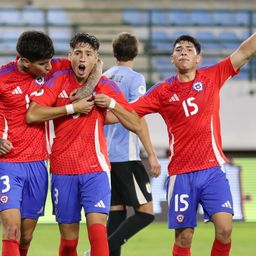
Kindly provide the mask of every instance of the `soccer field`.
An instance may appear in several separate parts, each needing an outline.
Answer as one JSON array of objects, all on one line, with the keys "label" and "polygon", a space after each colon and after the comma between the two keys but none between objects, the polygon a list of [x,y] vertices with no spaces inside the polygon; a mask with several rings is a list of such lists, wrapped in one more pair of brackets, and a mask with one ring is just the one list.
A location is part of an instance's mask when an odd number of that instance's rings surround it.
[{"label": "soccer field", "polygon": [[[172,230],[167,230],[167,223],[157,223],[155,222],[132,238],[127,244],[123,246],[123,251],[122,256],[171,256],[171,250],[174,238]],[[28,256],[54,256],[58,255],[58,249],[59,239],[58,228],[56,224],[39,224],[35,232],[33,241]],[[231,256],[256,256],[256,223],[234,222]],[[192,256],[205,256],[210,255],[210,250],[214,234],[213,225],[210,223],[206,224],[200,222],[195,232],[192,250]],[[87,233],[85,224],[82,224],[80,230],[80,239],[78,249],[78,255],[82,256],[84,251],[90,247],[87,238]]]}]

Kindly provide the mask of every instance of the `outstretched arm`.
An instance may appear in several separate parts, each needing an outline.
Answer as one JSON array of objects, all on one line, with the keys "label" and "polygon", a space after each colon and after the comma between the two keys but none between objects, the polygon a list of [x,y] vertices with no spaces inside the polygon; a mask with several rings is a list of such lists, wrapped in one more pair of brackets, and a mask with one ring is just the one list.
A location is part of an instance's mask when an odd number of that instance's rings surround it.
[{"label": "outstretched arm", "polygon": [[67,106],[53,107],[49,107],[41,105],[35,102],[31,102],[31,103],[26,115],[26,119],[27,123],[40,122],[51,120],[60,117],[76,113],[80,113],[87,114],[91,111],[94,106],[94,102],[95,101],[91,100],[92,96],[89,96],[89,97],[82,99],[71,104],[65,105]]},{"label": "outstretched arm", "polygon": [[231,62],[233,66],[234,70],[237,70],[247,63],[250,58],[256,53],[256,33],[255,33],[251,36],[241,44],[237,50],[231,54]]},{"label": "outstretched arm", "polygon": [[99,59],[97,63],[94,67],[88,78],[87,82],[86,82],[85,86],[79,88],[70,93],[70,100],[71,102],[85,98],[91,95],[100,79],[102,75],[103,63],[100,59]]},{"label": "outstretched arm", "polygon": [[142,129],[137,134],[147,153],[150,166],[150,175],[156,177],[158,177],[160,174],[161,170],[161,166],[159,162],[155,151],[152,145],[150,137],[147,123],[144,117],[142,119],[141,117]]},{"label": "outstretched arm", "polygon": [[119,122],[126,128],[136,133],[140,139],[140,140],[144,147],[148,155],[148,159],[150,164],[151,169],[150,170],[150,174],[155,177],[159,176],[160,172],[160,165],[150,139],[148,128],[147,124],[144,118],[140,119],[137,115],[135,111],[129,112],[119,104],[112,99],[106,95],[102,94],[95,95],[95,104],[96,106],[108,108],[106,119],[106,124],[113,124]]},{"label": "outstretched arm", "polygon": [[126,128],[136,133],[140,131],[142,129],[141,122],[135,111],[131,111],[131,112],[128,111],[112,98],[104,94],[97,94],[94,99],[95,103],[96,106],[104,108],[108,108],[106,119],[106,123],[111,124],[119,122]]}]

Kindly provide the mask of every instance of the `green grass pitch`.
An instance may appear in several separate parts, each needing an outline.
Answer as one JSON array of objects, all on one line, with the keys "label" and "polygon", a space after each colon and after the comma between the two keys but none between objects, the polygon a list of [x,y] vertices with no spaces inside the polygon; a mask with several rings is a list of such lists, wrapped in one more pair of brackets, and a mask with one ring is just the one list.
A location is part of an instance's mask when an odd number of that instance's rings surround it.
[{"label": "green grass pitch", "polygon": [[[167,223],[159,223],[155,222],[129,240],[128,243],[123,246],[122,252],[122,256],[171,256],[171,250],[174,239],[173,231],[167,229]],[[54,256],[58,255],[58,249],[59,239],[58,226],[55,224],[38,224],[28,256]],[[234,222],[233,228],[231,256],[256,256],[256,223],[252,222]],[[195,232],[192,249],[192,256],[206,256],[210,255],[210,250],[214,235],[213,225],[211,223],[205,224],[200,222]],[[80,229],[80,237],[78,249],[78,255],[82,256],[84,251],[89,248],[89,244],[87,238],[86,224],[81,224]]]}]

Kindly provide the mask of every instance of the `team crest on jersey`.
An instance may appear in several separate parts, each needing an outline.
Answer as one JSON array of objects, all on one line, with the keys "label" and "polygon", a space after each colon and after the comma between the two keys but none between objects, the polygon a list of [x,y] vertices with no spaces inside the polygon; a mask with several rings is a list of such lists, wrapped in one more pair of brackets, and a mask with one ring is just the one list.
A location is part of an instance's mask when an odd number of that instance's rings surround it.
[{"label": "team crest on jersey", "polygon": [[198,92],[203,91],[204,87],[204,86],[201,82],[197,81],[193,84],[192,88],[194,88],[192,89]]},{"label": "team crest on jersey", "polygon": [[184,215],[181,214],[176,217],[176,218],[179,223],[183,222],[184,218]]},{"label": "team crest on jersey", "polygon": [[144,86],[140,86],[139,89],[140,94],[144,95],[146,92],[146,87]]},{"label": "team crest on jersey", "polygon": [[44,77],[37,77],[35,80],[35,82],[36,84],[41,86],[42,85],[46,82],[45,81]]},{"label": "team crest on jersey", "polygon": [[6,195],[1,195],[0,200],[1,203],[6,204],[8,201],[8,196]]}]

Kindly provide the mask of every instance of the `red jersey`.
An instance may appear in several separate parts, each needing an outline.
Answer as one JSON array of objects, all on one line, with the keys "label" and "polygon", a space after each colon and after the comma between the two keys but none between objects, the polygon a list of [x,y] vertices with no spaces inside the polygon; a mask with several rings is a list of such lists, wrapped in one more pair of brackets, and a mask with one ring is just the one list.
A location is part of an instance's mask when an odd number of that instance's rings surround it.
[{"label": "red jersey", "polygon": [[[26,112],[29,106],[31,96],[37,92],[44,83],[44,78],[40,77],[36,78],[26,73],[18,71],[17,62],[15,61],[1,67],[0,72],[0,137],[11,141],[13,145],[13,149],[7,154],[0,156],[0,162],[27,162],[44,160],[48,158],[48,154],[46,148],[45,127],[44,123],[28,125],[25,119]],[[70,66],[69,61],[64,59],[53,59],[52,62],[53,69],[51,73],[61,68],[66,68]]]},{"label": "red jersey", "polygon": [[[88,114],[76,114],[62,117],[54,120],[54,136],[50,161],[51,172],[54,174],[79,174],[106,171],[110,169],[106,142],[103,129],[107,109],[103,108],[94,107],[92,111]],[[57,71],[45,84],[42,95],[33,97],[33,101],[45,106],[63,106],[70,103],[69,96],[71,92],[81,86],[75,79],[72,70]],[[105,94],[113,98],[122,105],[129,111],[133,109],[130,107],[121,91],[115,83],[106,77],[102,77],[95,88],[95,93]]]},{"label": "red jersey", "polygon": [[220,102],[219,92],[224,82],[236,74],[231,63],[230,58],[228,58],[215,65],[197,70],[196,75],[194,80],[189,82],[180,82],[175,76],[153,86],[147,93],[131,105],[135,111],[141,116],[151,113],[160,113],[166,123],[168,131],[170,150],[171,154],[169,160],[168,171],[169,175],[173,175],[191,172],[224,164],[227,160],[222,151],[222,147],[219,112]]}]

